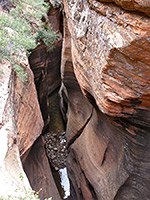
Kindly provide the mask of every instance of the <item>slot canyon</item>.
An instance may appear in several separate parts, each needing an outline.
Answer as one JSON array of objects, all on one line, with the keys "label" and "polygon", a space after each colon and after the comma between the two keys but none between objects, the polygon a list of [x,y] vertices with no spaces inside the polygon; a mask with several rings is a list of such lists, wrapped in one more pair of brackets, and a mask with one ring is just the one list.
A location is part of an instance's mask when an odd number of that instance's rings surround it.
[{"label": "slot canyon", "polygon": [[[18,187],[31,188],[38,193],[41,200],[50,197],[54,200],[66,199],[73,200],[150,200],[150,72],[150,0],[67,0],[57,1],[49,0],[51,6],[48,13],[48,22],[59,35],[51,51],[42,43],[32,50],[29,58],[22,58],[19,64],[27,70],[28,82],[20,82],[9,61],[0,65],[0,69],[4,71],[0,75],[0,197],[14,191]],[[66,167],[70,185],[70,194],[66,198],[57,177],[58,170]],[[19,179],[19,174],[23,174],[23,180]],[[3,8],[0,0],[0,13]]]}]

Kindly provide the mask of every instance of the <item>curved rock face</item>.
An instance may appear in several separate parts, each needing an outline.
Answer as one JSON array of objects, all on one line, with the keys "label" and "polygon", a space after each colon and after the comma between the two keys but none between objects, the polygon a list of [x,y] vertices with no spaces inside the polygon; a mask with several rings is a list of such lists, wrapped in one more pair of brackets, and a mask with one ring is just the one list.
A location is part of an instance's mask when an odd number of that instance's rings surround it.
[{"label": "curved rock face", "polygon": [[24,169],[26,174],[30,181],[30,183],[34,191],[37,191],[39,196],[40,200],[45,200],[43,199],[51,197],[54,199],[60,200],[61,198],[55,184],[51,171],[46,153],[45,149],[45,145],[44,138],[41,136],[40,136],[31,149],[29,155],[25,160],[23,163]]},{"label": "curved rock face", "polygon": [[26,63],[21,62],[21,63],[27,71],[28,77],[27,83],[23,82],[21,82],[17,79],[15,80],[14,95],[14,100],[15,118],[17,122],[17,127],[19,139],[18,144],[20,152],[20,153],[21,158],[24,154],[24,153],[28,151],[33,144],[40,135],[42,131],[44,123],[43,124],[43,119],[41,113],[38,100],[37,98],[37,94],[36,89],[34,83],[34,77],[27,60]]},{"label": "curved rock face", "polygon": [[52,50],[49,50],[44,44],[40,45],[32,51],[32,53],[29,58],[30,65],[32,70],[34,74],[34,78],[38,95],[38,99],[39,101],[42,114],[44,121],[44,125],[43,132],[45,131],[48,126],[50,119],[48,112],[48,105],[49,107],[48,99],[48,95],[50,95],[56,88],[60,86],[61,79],[60,76],[60,68],[61,54],[62,44],[61,23],[61,15],[60,4],[58,7],[52,8],[49,10],[48,14],[49,24],[53,27],[54,32],[56,30],[60,37],[58,39],[55,43]]},{"label": "curved rock face", "polygon": [[104,113],[114,116],[123,116],[126,114],[131,114],[135,112],[131,105],[134,100],[136,109],[148,106],[147,100],[149,96],[149,54],[150,48],[149,44],[150,28],[150,19],[147,17],[127,12],[114,5],[107,6],[101,3],[92,4],[85,1],[79,3],[73,3],[75,4],[68,3],[68,7],[66,8],[66,12],[69,18],[69,26],[72,36],[72,49],[74,66],[74,70],[82,90],[90,93],[94,97],[99,108]]},{"label": "curved rock face", "polygon": [[[30,185],[23,170],[22,165],[20,158],[20,154],[22,157],[30,148],[41,133],[43,126],[43,121],[39,107],[37,96],[33,80],[33,75],[29,67],[28,63],[27,59],[22,59],[20,65],[24,68],[28,75],[28,79],[27,82],[23,82],[19,81],[18,77],[14,77],[14,73],[12,67],[10,63],[5,63],[0,65],[0,70],[4,70],[0,75],[0,117],[0,139],[1,143],[0,164],[0,186],[1,188],[0,193],[0,197],[2,196],[7,198],[9,195],[16,196],[15,190],[20,188],[22,190],[27,189],[31,189]],[[20,175],[24,177],[21,181]]]},{"label": "curved rock face", "polygon": [[[134,200],[149,199],[150,193],[149,181],[150,159],[149,155],[150,151],[150,106],[149,102],[150,96],[150,66],[149,62],[150,58],[150,18],[144,14],[135,12],[129,12],[123,9],[142,11],[149,15],[149,6],[148,1],[113,1],[117,4],[121,5],[124,9],[112,3],[107,3],[100,1],[83,0],[75,1],[64,0],[65,11],[71,36],[71,44],[73,67],[80,89],[72,87],[72,91],[78,104],[82,103],[85,96],[88,101],[81,108],[72,102],[72,100],[68,101],[69,108],[67,113],[67,134],[69,150],[69,154],[67,166],[71,183],[71,199],[126,200]],[[66,87],[67,93],[74,83],[68,76],[62,81],[69,83]],[[87,113],[90,104],[92,112],[89,111],[86,123],[80,119],[84,117],[81,114]],[[82,128],[72,126],[78,117]],[[71,115],[76,109],[78,110],[75,121]],[[65,59],[66,52],[64,50],[63,54]],[[79,89],[83,92],[78,95]]]},{"label": "curved rock face", "polygon": [[[0,198],[2,197],[7,199],[9,194],[13,198],[19,199],[20,194],[22,198],[27,195],[27,191],[31,190],[31,186],[36,192],[39,192],[39,196],[41,200],[49,197],[53,197],[55,199],[61,199],[52,176],[51,171],[44,147],[45,143],[41,135],[44,124],[41,113],[37,97],[37,94],[34,83],[34,77],[32,72],[29,66],[27,58],[21,59],[20,64],[28,75],[27,82],[20,81],[18,77],[15,74],[10,63],[5,63],[0,65],[0,134],[0,144],[1,148],[0,157]],[[16,193],[16,188],[20,192]]]},{"label": "curved rock face", "polygon": [[[83,128],[89,119],[92,113],[92,107],[85,97],[83,95],[80,88],[73,71],[73,67],[71,53],[71,40],[69,30],[68,30],[66,18],[64,18],[64,37],[62,53],[61,73],[62,77],[62,85],[60,91],[62,112],[65,119],[67,121],[66,134],[68,141],[68,143],[69,147],[72,142],[79,136],[82,131]],[[79,101],[80,98],[80,103]]]}]

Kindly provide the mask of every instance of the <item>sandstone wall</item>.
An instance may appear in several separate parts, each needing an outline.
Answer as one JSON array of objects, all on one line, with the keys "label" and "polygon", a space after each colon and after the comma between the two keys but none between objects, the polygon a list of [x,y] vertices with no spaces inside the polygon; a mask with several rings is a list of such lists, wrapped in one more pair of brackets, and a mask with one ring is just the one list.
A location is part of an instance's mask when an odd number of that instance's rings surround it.
[{"label": "sandstone wall", "polygon": [[[25,152],[27,152],[41,133],[43,126],[43,121],[39,107],[37,96],[33,80],[33,75],[29,67],[28,63],[27,58],[24,57],[21,61],[21,65],[25,70],[28,75],[27,82],[23,82],[15,75],[10,63],[5,63],[0,65],[1,70],[4,72],[0,74],[0,91],[1,89],[0,98],[0,117],[1,115],[0,124],[1,149],[0,164],[0,186],[1,184],[0,196],[16,195],[15,188],[30,189],[30,185],[23,170],[21,161],[19,156],[23,156]],[[22,173],[23,181],[19,178]]]},{"label": "sandstone wall", "polygon": [[[64,98],[68,104],[68,110],[65,111],[67,120],[67,132],[69,154],[67,166],[71,183],[71,199],[125,200],[134,199],[138,200],[145,199],[149,199],[150,194],[149,181],[149,172],[150,160],[149,156],[150,148],[150,137],[149,133],[150,127],[150,106],[149,102],[150,96],[150,66],[149,62],[150,58],[150,27],[149,8],[149,1],[113,1],[115,4],[110,1],[81,0],[77,1],[64,0],[63,1],[71,39],[72,65],[71,61],[70,48],[66,48],[69,38],[65,37],[63,46],[62,67],[62,74],[66,74],[63,78]],[[69,66],[74,72],[79,84],[78,89],[70,73]],[[142,11],[140,12],[131,12],[133,11]],[[71,95],[68,99],[69,94],[75,94]]]}]

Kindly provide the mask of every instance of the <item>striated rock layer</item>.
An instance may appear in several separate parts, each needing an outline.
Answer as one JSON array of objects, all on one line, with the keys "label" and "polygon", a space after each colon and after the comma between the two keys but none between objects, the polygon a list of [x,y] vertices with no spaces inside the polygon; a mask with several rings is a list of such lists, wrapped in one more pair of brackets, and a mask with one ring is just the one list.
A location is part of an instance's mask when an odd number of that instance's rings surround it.
[{"label": "striated rock layer", "polygon": [[[132,11],[138,11],[146,13],[149,17],[150,15],[150,0],[143,0],[145,1],[141,0],[99,0],[97,1],[104,2],[114,2],[118,5],[127,10]],[[89,0],[89,2],[92,2],[92,0]]]},{"label": "striated rock layer", "polygon": [[[10,63],[4,63],[0,65],[0,69],[4,71],[0,75],[0,118],[0,139],[1,143],[0,166],[0,185],[1,189],[0,192],[0,196],[6,197],[6,199],[9,195],[16,196],[15,190],[20,188],[22,190],[27,189],[31,189],[30,185],[23,170],[21,161],[19,156],[23,157],[25,153],[30,149],[34,142],[41,133],[43,126],[43,121],[37,100],[37,96],[33,80],[33,75],[29,67],[28,63],[27,58],[23,58],[20,62],[20,64],[28,75],[28,79],[27,82],[21,82],[18,77],[15,76]],[[24,178],[20,179],[20,175]]]},{"label": "striated rock layer", "polygon": [[[71,37],[71,46],[73,66],[71,62],[70,47],[67,48],[69,38],[66,36],[63,43],[62,66],[63,82],[62,87],[64,92],[62,94],[64,101],[68,104],[68,108],[62,100],[62,110],[65,110],[67,121],[67,132],[69,154],[67,166],[71,183],[71,199],[75,199],[79,200],[83,199],[114,200],[134,200],[149,199],[150,193],[150,183],[149,178],[150,162],[150,102],[150,62],[150,18],[146,15],[149,15],[149,1],[113,1],[115,4],[110,1],[81,0],[77,1],[63,0],[64,4],[65,12]],[[79,84],[77,88],[72,73],[69,69],[73,70]],[[144,13],[138,12],[131,12],[134,11],[141,11]]]},{"label": "striated rock layer", "polygon": [[[20,66],[27,75],[27,80],[25,81],[21,80],[14,71],[10,63],[0,63],[0,143],[1,147],[0,160],[0,196],[6,197],[8,200],[8,194],[12,196],[10,198],[21,199],[17,195],[21,195],[22,198],[27,195],[27,191],[33,189],[39,194],[41,200],[52,196],[55,199],[61,199],[52,176],[51,171],[45,149],[45,144],[41,134],[44,126],[45,130],[49,122],[49,116],[47,110],[48,94],[57,88],[60,83],[60,69],[59,67],[61,51],[61,36],[60,39],[55,45],[53,52],[48,52],[45,45],[39,45],[32,53],[29,59],[33,73],[31,70],[26,55],[20,55]],[[49,19],[52,14],[53,23],[59,21],[60,9],[57,9],[57,14],[53,13],[49,13]],[[37,85],[37,92],[35,86],[34,79]],[[16,189],[20,192],[17,194]],[[5,2],[1,3],[5,5]],[[60,30],[58,22],[57,24]],[[34,71],[35,78],[33,75]],[[24,172],[25,169],[26,175]]]},{"label": "striated rock layer", "polygon": [[61,20],[61,14],[60,5],[58,6],[53,8],[52,6],[50,10],[49,9],[48,16],[49,21],[48,23],[52,26],[54,31],[56,31],[59,36],[58,40],[54,43],[53,48],[54,49],[50,50],[43,44],[39,45],[38,47],[33,50],[29,58],[29,62],[32,70],[34,74],[34,78],[37,91],[38,95],[38,99],[39,101],[42,114],[44,121],[44,126],[43,133],[48,127],[48,125],[50,121],[50,117],[48,113],[48,105],[49,107],[48,99],[48,95],[50,95],[56,88],[60,86],[60,82],[61,80],[60,75],[60,71],[61,51],[62,47]]},{"label": "striated rock layer", "polygon": [[[45,133],[45,131],[48,131],[48,127],[51,126],[51,120],[53,124],[53,120],[49,114],[49,104],[48,95],[55,91],[56,88],[60,86],[60,67],[61,49],[62,45],[61,26],[60,22],[61,20],[61,15],[60,4],[58,7],[54,7],[49,10],[48,14],[49,22],[52,26],[55,31],[60,35],[59,39],[55,43],[53,48],[51,51],[43,44],[39,45],[38,47],[33,50],[29,58],[29,62],[32,70],[34,74],[34,79],[37,91],[38,97],[39,102],[44,122],[44,127],[41,132]],[[42,136],[40,136],[31,148],[29,153],[29,155],[27,151],[22,159],[23,163],[23,166],[32,187],[35,191],[39,193],[40,200],[50,197],[54,199],[61,199],[61,198],[55,184],[51,171],[48,159],[45,150],[46,145]]]},{"label": "striated rock layer", "polygon": [[[29,66],[27,58],[20,60],[20,64],[28,75],[27,81],[25,82],[19,80],[19,77],[15,76],[15,74],[10,63],[5,63],[0,65],[0,69],[2,72],[0,75],[0,137],[1,150],[0,157],[0,197],[2,196],[8,198],[8,194],[17,199],[19,199],[19,194],[23,198],[26,194],[27,191],[33,189],[38,192],[41,200],[49,197],[53,197],[55,199],[61,199],[52,176],[51,171],[44,147],[45,144],[43,138],[39,135],[41,135],[44,124],[41,113],[37,97],[37,93],[35,87],[33,74]],[[20,192],[16,193],[16,188]]]}]

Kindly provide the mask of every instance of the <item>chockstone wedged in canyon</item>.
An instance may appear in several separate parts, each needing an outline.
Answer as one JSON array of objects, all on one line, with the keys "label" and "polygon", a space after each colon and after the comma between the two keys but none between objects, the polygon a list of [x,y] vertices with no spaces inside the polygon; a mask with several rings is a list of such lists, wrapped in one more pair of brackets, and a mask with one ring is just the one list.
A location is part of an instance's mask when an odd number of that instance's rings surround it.
[{"label": "chockstone wedged in canyon", "polygon": [[[66,135],[68,139],[69,156],[67,162],[68,172],[71,184],[71,200],[91,199],[106,200],[133,200],[150,199],[150,177],[149,173],[150,167],[150,17],[150,1],[140,1],[136,0],[130,1],[106,0],[64,0],[63,3],[69,31],[66,29],[66,34],[64,34],[64,50],[62,54],[62,68],[63,76],[62,95],[68,100],[67,124]],[[68,49],[68,32],[70,32],[71,41],[70,48],[72,55],[72,66],[80,89],[74,86],[73,77],[70,72],[70,59],[67,53]]]}]

